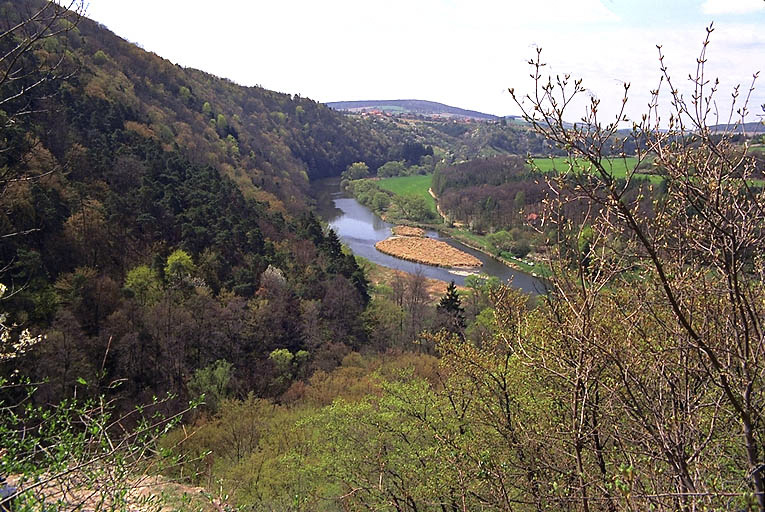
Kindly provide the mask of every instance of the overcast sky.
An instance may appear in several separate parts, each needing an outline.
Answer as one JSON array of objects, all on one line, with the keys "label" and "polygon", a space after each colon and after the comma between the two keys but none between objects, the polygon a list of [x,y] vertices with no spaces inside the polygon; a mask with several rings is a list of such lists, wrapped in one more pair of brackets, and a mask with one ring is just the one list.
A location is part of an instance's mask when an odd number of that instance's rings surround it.
[{"label": "overcast sky", "polygon": [[751,110],[762,113],[765,91],[765,0],[450,0],[221,0],[213,3],[208,0],[89,0],[87,15],[123,37],[180,65],[198,68],[245,85],[255,85],[324,101],[375,99],[425,99],[499,115],[519,113],[506,89],[530,91],[528,60],[540,46],[549,73],[567,73],[584,79],[583,85],[602,101],[604,112],[615,112],[626,82],[632,83],[629,115],[636,117],[645,110],[649,91],[658,85],[659,70],[657,44],[663,45],[666,61],[678,87],[683,87],[695,67],[707,25],[714,21],[707,76],[720,77],[719,109],[728,108],[731,87],[740,82],[747,90],[756,71],[763,70]]}]

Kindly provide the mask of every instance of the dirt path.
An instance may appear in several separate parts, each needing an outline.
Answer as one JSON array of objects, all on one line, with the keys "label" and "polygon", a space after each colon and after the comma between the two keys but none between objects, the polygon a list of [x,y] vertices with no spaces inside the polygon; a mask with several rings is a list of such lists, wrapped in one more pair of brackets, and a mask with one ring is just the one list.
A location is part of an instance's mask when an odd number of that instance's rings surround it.
[{"label": "dirt path", "polygon": [[[431,187],[427,190],[436,203],[436,207],[437,211],[442,218],[445,224],[449,225],[449,220],[447,216],[442,211],[438,202],[438,198],[433,191]],[[453,226],[459,228],[464,227],[464,223],[458,222],[452,222]]]}]

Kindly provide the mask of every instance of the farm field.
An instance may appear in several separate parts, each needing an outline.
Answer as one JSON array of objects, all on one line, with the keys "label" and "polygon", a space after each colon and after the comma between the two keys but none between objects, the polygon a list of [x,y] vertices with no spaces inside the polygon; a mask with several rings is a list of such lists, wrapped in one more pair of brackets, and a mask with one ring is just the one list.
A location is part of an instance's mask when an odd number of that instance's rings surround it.
[{"label": "farm field", "polygon": [[[564,171],[568,169],[569,161],[568,157],[555,157],[553,158],[542,158],[533,160],[533,165],[541,171],[546,172],[554,170]],[[637,164],[637,158],[633,157],[619,158],[610,160],[611,168],[616,178],[625,178],[628,171],[633,169]],[[649,174],[638,173],[635,176],[647,178],[654,184],[660,183],[662,179],[661,176]],[[577,165],[587,166],[584,160],[577,159]]]},{"label": "farm field", "polygon": [[431,185],[432,179],[432,175],[418,175],[416,176],[410,176],[386,178],[382,179],[377,182],[380,187],[393,193],[402,196],[415,196],[423,198],[432,212],[437,213],[435,201],[428,191]]}]

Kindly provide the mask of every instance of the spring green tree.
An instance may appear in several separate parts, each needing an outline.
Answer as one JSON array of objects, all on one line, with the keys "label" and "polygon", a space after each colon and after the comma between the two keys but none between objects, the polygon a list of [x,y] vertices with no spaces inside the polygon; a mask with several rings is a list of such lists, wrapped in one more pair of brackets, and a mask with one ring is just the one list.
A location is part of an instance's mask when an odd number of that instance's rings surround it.
[{"label": "spring green tree", "polygon": [[221,401],[228,397],[230,390],[230,384],[233,365],[224,359],[221,359],[206,367],[195,370],[193,375],[189,383],[189,389],[194,397],[200,398],[204,396],[205,405],[209,410],[213,411],[217,410]]},{"label": "spring green tree", "polygon": [[369,168],[366,163],[362,162],[356,162],[349,165],[347,169],[342,173],[342,179],[351,181],[365,178],[369,177],[370,173]]},{"label": "spring green tree", "polygon": [[178,283],[187,278],[191,277],[195,270],[195,266],[189,254],[181,249],[177,249],[168,256],[164,270],[165,275],[169,282],[174,283]]},{"label": "spring green tree", "polygon": [[160,299],[162,292],[162,284],[160,279],[154,270],[146,265],[140,265],[130,270],[125,277],[124,288],[130,291],[138,303],[145,306],[153,304]]}]

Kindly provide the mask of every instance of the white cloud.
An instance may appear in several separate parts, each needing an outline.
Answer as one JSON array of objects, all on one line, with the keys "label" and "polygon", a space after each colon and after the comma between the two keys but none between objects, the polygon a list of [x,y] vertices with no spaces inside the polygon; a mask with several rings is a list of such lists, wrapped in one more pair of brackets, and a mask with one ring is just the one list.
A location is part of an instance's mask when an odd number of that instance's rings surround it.
[{"label": "white cloud", "polygon": [[762,0],[706,0],[702,6],[702,11],[706,14],[716,15],[733,14],[745,14],[765,10],[765,2]]}]

